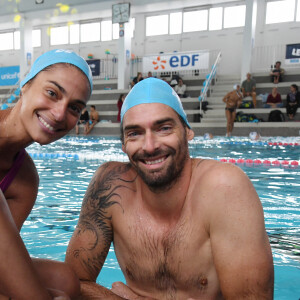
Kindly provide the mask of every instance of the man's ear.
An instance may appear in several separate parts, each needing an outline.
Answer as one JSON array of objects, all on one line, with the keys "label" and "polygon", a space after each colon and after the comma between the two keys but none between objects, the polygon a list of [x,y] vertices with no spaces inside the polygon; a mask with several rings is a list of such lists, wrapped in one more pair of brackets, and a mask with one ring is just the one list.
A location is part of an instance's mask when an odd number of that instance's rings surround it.
[{"label": "man's ear", "polygon": [[188,140],[192,140],[194,137],[194,131],[192,129],[188,128],[185,130],[187,130],[187,134]]}]

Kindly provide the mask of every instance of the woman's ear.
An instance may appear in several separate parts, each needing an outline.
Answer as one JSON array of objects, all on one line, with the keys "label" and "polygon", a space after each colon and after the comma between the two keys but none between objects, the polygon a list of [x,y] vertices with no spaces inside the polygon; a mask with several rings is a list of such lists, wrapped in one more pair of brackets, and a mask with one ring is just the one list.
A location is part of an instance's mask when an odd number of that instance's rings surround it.
[{"label": "woman's ear", "polygon": [[30,85],[31,84],[27,83],[21,88],[20,93],[20,97],[27,91]]}]

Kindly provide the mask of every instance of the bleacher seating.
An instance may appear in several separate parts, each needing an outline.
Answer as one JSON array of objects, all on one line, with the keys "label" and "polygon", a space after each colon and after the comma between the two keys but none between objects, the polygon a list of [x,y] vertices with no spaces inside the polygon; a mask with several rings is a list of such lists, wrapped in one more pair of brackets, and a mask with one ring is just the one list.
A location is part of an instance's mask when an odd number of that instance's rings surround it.
[{"label": "bleacher seating", "polygon": [[[211,88],[211,93],[207,99],[209,104],[207,112],[201,111],[201,119],[199,109],[200,103],[198,99],[204,79],[204,75],[188,77],[183,77],[184,81],[187,87],[188,98],[182,98],[182,103],[187,115],[188,119],[191,124],[196,135],[202,135],[207,132],[217,135],[225,135],[226,127],[225,104],[222,100],[225,94],[233,89],[233,85],[240,82],[240,78],[232,76],[218,76],[217,80]],[[235,123],[233,135],[247,135],[252,131],[259,131],[261,135],[268,136],[276,136],[299,135],[300,123],[300,111],[297,113],[295,121],[289,122],[286,117],[286,122],[271,123],[267,122],[269,113],[272,109],[263,107],[262,99],[259,94],[269,93],[274,85],[270,80],[269,74],[252,74],[257,83],[257,108],[249,108],[237,109],[237,111],[241,111],[255,115],[265,122],[253,123]],[[100,117],[100,121],[94,128],[91,135],[119,135],[119,123],[117,123],[117,116],[118,112],[117,105],[117,100],[120,94],[124,93],[126,95],[130,89],[117,90],[117,79],[112,79],[106,80],[94,79],[94,89],[90,100],[87,106],[95,105]],[[290,85],[294,83],[300,85],[300,72],[293,71],[290,75],[287,71],[283,82],[278,84],[278,89],[281,94],[284,101],[289,90]],[[0,87],[0,99],[8,99],[11,87]],[[286,108],[279,109],[286,115]],[[70,135],[75,134],[75,130],[71,130]],[[251,101],[251,96],[244,99]],[[14,105],[13,103],[7,106]]]}]

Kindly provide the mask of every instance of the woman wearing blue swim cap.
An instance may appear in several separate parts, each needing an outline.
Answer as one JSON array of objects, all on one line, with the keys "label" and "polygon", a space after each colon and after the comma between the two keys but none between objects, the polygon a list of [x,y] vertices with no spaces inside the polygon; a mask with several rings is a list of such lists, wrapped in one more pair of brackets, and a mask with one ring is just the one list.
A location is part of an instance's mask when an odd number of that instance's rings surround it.
[{"label": "woman wearing blue swim cap", "polygon": [[35,202],[37,196],[39,179],[35,164],[25,150],[26,147],[35,142],[44,145],[59,139],[67,134],[77,124],[81,111],[86,105],[92,90],[92,77],[88,66],[84,59],[73,52],[61,50],[52,50],[39,57],[35,62],[30,71],[20,85],[21,91],[20,98],[13,108],[0,111],[0,262],[0,270],[1,274],[0,283],[0,299],[1,295],[15,299],[35,299],[39,300],[48,299],[70,299],[79,295],[79,281],[73,272],[65,263],[39,259],[31,259],[21,238],[19,233]]}]

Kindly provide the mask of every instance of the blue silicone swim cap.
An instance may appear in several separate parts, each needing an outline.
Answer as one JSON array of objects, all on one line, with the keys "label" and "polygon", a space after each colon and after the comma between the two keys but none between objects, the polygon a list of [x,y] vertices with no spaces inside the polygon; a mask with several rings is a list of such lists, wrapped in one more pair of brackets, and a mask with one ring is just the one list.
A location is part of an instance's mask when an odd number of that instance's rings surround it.
[{"label": "blue silicone swim cap", "polygon": [[82,70],[88,79],[90,84],[91,92],[93,88],[93,83],[92,74],[89,66],[85,60],[74,52],[69,50],[54,49],[43,54],[36,59],[32,66],[31,70],[21,82],[19,87],[23,87],[27,82],[33,78],[40,72],[47,67],[59,63],[68,63],[73,65],[77,67]]},{"label": "blue silicone swim cap", "polygon": [[180,99],[176,93],[170,85],[164,81],[160,79],[154,78],[148,78],[141,81],[134,86],[125,99],[121,111],[121,123],[125,114],[129,109],[137,105],[142,104],[157,103],[161,103],[166,105],[170,107],[178,113],[182,118],[190,129],[191,127],[187,119],[186,113],[185,113]]}]

